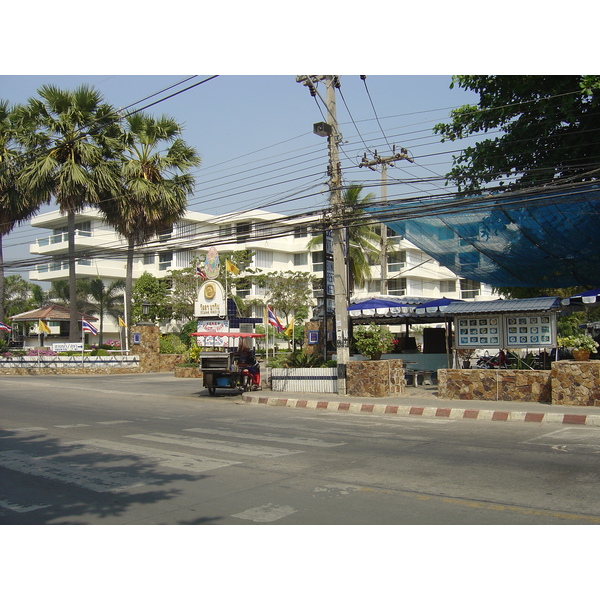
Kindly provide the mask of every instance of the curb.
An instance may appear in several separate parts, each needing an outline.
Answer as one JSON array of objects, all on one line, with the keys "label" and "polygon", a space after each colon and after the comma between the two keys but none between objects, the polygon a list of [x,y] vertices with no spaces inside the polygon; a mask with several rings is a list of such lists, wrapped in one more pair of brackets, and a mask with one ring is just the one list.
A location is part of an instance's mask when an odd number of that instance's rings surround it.
[{"label": "curb", "polygon": [[289,399],[283,398],[247,396],[243,394],[242,399],[245,403],[281,407],[325,410],[343,413],[351,413],[424,417],[430,418],[436,417],[459,420],[464,419],[486,421],[544,423],[560,425],[572,425],[595,426],[600,427],[600,414],[596,415],[556,413],[544,413],[524,411],[508,411],[473,409],[463,409],[440,407],[407,406],[335,401]]}]

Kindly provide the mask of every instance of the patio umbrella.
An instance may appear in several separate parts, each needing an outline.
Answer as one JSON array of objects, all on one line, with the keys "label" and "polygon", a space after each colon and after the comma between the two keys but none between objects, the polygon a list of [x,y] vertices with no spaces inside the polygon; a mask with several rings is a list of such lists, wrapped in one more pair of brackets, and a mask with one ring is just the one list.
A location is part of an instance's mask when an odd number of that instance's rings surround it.
[{"label": "patio umbrella", "polygon": [[394,301],[376,298],[372,298],[349,306],[348,310],[351,316],[358,316],[362,315],[367,316],[373,316],[376,314],[380,316],[389,314],[394,315],[406,312],[412,308],[409,305]]},{"label": "patio umbrella", "polygon": [[415,312],[419,314],[427,313],[444,312],[451,303],[456,302],[465,302],[462,300],[449,299],[444,297],[440,299],[435,299],[424,303],[416,307]]},{"label": "patio umbrella", "polygon": [[596,288],[596,289],[585,292],[579,293],[565,299],[562,299],[561,302],[564,306],[569,305],[594,304],[600,302],[600,288]]}]

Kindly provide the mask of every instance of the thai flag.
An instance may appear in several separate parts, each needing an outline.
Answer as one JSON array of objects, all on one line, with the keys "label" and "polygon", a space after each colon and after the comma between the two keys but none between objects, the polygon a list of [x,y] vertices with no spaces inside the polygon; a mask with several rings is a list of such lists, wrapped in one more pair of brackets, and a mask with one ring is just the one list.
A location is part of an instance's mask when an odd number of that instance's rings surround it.
[{"label": "thai flag", "polygon": [[82,319],[82,329],[84,332],[88,332],[94,335],[98,335],[98,330],[86,320]]},{"label": "thai flag", "polygon": [[282,332],[284,329],[280,322],[279,321],[271,307],[267,305],[267,311],[268,321],[271,326],[275,327],[278,331],[278,332]]},{"label": "thai flag", "polygon": [[7,331],[7,332],[11,331],[11,327],[7,325],[2,322],[0,322],[0,331]]},{"label": "thai flag", "polygon": [[196,275],[200,277],[204,280],[208,279],[207,278],[207,276],[205,273],[200,267],[196,267]]}]

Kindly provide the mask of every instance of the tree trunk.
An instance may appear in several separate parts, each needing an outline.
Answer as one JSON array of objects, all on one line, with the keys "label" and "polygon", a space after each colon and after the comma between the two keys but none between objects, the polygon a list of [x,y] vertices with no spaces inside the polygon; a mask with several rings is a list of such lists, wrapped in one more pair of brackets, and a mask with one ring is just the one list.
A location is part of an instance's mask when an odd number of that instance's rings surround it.
[{"label": "tree trunk", "polygon": [[[132,321],[131,313],[132,307],[133,268],[133,259],[135,244],[133,240],[129,240],[127,254],[125,286],[125,304],[126,326],[127,324],[126,335],[130,336]],[[128,337],[128,348],[131,348],[131,339]]]},{"label": "tree trunk", "polygon": [[70,317],[69,342],[76,342],[81,341],[82,337],[78,321],[76,282],[75,235],[75,211],[68,211],[68,254],[69,276],[69,301]]},{"label": "tree trunk", "polygon": [[[5,297],[4,275],[3,252],[3,246],[2,241],[3,237],[0,233],[0,322],[5,322],[4,303]],[[0,332],[0,339],[5,337],[5,332]],[[6,332],[7,336],[8,338],[8,332]]]}]

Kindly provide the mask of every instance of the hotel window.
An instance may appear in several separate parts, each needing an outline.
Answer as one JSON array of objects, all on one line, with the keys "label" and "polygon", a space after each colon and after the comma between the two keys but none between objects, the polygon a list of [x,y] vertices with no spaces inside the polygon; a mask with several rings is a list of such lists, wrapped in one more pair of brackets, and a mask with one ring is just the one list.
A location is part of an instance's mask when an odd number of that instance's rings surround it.
[{"label": "hotel window", "polygon": [[301,253],[297,254],[294,254],[294,266],[307,266],[308,264],[308,253]]},{"label": "hotel window", "polygon": [[470,280],[466,279],[460,279],[461,299],[472,299],[479,295],[481,286],[480,282]]},{"label": "hotel window", "polygon": [[312,272],[323,272],[323,251],[320,251],[311,253],[312,261]]},{"label": "hotel window", "polygon": [[406,295],[406,278],[398,278],[396,279],[389,279],[387,283],[388,283],[388,294],[391,295],[401,296]]},{"label": "hotel window", "polygon": [[159,254],[159,270],[167,270],[171,268],[171,264],[173,259],[173,252],[164,252]]},{"label": "hotel window", "polygon": [[272,268],[273,262],[273,252],[271,251],[257,250],[254,258],[255,266],[258,268]]},{"label": "hotel window", "polygon": [[242,243],[246,241],[250,238],[251,226],[251,222],[246,222],[244,223],[237,223],[235,227],[236,227],[236,238],[238,243]]}]

